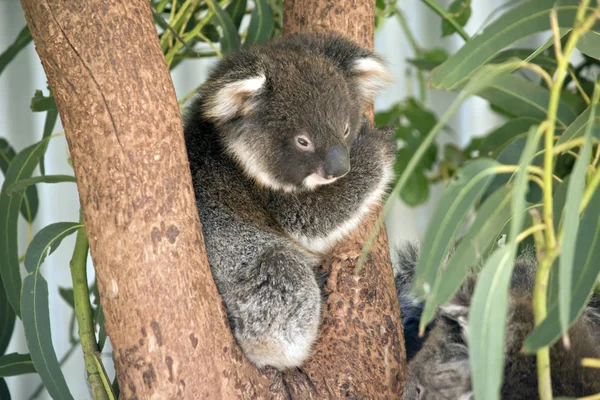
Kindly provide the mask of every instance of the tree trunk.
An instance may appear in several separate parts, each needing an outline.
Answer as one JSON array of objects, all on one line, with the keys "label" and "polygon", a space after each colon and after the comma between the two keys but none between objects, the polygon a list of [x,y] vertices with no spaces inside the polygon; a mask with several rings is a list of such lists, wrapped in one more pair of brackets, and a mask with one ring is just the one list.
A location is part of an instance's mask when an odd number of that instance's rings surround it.
[{"label": "tree trunk", "polygon": [[[355,266],[364,244],[381,212],[379,208],[372,212],[365,222],[342,244],[335,249],[331,258],[323,268],[330,273],[326,287],[331,292],[325,305],[320,337],[309,360],[300,371],[286,373],[284,379],[293,398],[338,398],[342,397],[391,399],[401,397],[405,379],[405,353],[399,307],[394,284],[385,229],[381,230],[367,263],[359,274],[355,274]],[[373,48],[375,0],[342,0],[334,2],[323,0],[285,0],[284,5],[284,33],[336,31],[369,48]]]},{"label": "tree trunk", "polygon": [[231,335],[224,310],[208,267],[186,154],[178,105],[147,0],[22,0],[28,24],[59,109],[74,165],[77,184],[106,320],[106,328],[114,349],[114,360],[123,399],[218,399],[275,397],[277,386],[245,360]]}]

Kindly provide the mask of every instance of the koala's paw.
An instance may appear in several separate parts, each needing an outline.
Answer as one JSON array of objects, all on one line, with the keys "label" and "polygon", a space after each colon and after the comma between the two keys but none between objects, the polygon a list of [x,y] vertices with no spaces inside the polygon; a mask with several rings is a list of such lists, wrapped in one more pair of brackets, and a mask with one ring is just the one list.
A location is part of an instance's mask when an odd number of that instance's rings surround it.
[{"label": "koala's paw", "polygon": [[[293,316],[289,316],[289,321],[279,326],[279,329],[273,329],[269,332],[261,336],[251,336],[239,333],[235,335],[238,342],[247,358],[259,368],[270,366],[282,371],[289,368],[300,367],[309,356],[313,345],[317,337],[320,318],[320,313],[312,312],[310,317],[302,321],[294,321]],[[320,300],[318,306],[320,309]]]}]

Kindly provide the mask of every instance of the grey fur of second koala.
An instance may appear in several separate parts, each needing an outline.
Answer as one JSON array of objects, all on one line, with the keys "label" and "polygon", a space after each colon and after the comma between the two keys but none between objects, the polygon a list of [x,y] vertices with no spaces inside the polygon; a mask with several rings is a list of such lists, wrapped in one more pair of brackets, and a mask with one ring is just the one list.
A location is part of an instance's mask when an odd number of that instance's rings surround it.
[{"label": "grey fur of second koala", "polygon": [[186,143],[210,267],[219,292],[225,303],[233,332],[246,357],[259,367],[272,366],[280,370],[300,366],[307,357],[317,336],[321,309],[321,292],[315,271],[328,251],[358,225],[372,205],[380,201],[392,177],[395,146],[392,129],[373,129],[362,114],[375,95],[390,79],[381,59],[370,51],[338,36],[298,35],[232,54],[218,63],[192,103],[184,120]]},{"label": "grey fur of second koala", "polygon": [[[471,272],[451,302],[440,308],[433,322],[429,325],[423,338],[418,338],[417,329],[423,306],[411,296],[411,284],[419,253],[418,246],[407,243],[397,254],[395,266],[395,281],[401,308],[408,362],[408,373],[403,400],[468,400],[473,399],[468,346],[468,313],[476,282],[476,275]],[[523,341],[534,328],[532,296],[535,279],[536,259],[532,251],[526,251],[516,259],[511,282],[505,348],[505,365],[501,395],[501,399],[528,400],[539,398],[535,355],[528,355],[521,352]],[[591,395],[600,392],[600,370],[580,366],[583,357],[600,358],[600,296],[594,294],[580,320],[568,331],[571,342],[570,350],[566,350],[559,341],[550,350],[553,396],[579,397]]]}]

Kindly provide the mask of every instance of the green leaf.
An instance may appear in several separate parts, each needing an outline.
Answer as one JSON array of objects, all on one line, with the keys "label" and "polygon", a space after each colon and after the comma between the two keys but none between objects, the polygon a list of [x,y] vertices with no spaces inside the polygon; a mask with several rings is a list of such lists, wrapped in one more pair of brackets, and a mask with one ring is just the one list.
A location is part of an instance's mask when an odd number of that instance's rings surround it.
[{"label": "green leaf", "polygon": [[64,301],[72,308],[74,309],[74,293],[72,288],[65,288],[59,287],[59,294]]},{"label": "green leaf", "polygon": [[500,398],[500,391],[504,369],[504,359],[505,331],[508,303],[508,290],[511,278],[518,246],[517,237],[522,228],[525,215],[526,196],[528,176],[527,167],[531,162],[539,140],[537,127],[532,127],[529,132],[526,145],[521,157],[518,170],[514,179],[514,190],[510,200],[513,213],[508,241],[505,246],[496,250],[486,262],[477,281],[469,313],[469,355],[472,374],[473,392],[476,399],[496,400]]},{"label": "green leaf", "polygon": [[30,177],[38,163],[40,158],[47,148],[48,138],[24,149],[14,157],[7,171],[0,195],[0,273],[7,297],[16,314],[20,315],[20,302],[21,280],[18,250],[18,218],[22,197],[21,192],[9,196],[6,189],[16,181]]},{"label": "green leaf", "polygon": [[73,400],[55,353],[52,341],[48,302],[48,288],[46,280],[38,272],[27,276],[24,281],[21,302],[21,310],[24,329],[29,351],[34,365],[51,397],[58,400]]},{"label": "green leaf", "polygon": [[32,41],[32,38],[28,26],[25,26],[20,32],[15,40],[0,56],[0,75],[7,66],[16,56],[16,55]]},{"label": "green leaf", "polygon": [[577,117],[575,121],[572,122],[562,134],[557,141],[557,145],[565,143],[571,140],[576,139],[584,135],[585,130],[589,124],[593,125],[592,126],[592,135],[597,138],[600,138],[600,116],[596,115],[593,120],[593,124],[590,118],[590,114],[592,106],[590,106]]},{"label": "green leaf", "polygon": [[[600,271],[600,264],[598,260],[600,256],[600,191],[596,191],[582,217],[578,228],[575,250],[575,257],[572,272],[572,295],[568,318],[568,327],[572,326],[583,312],[593,292],[597,277]],[[560,337],[562,329],[560,320],[558,303],[554,302],[549,306],[547,317],[525,340],[524,348],[527,353],[535,353],[540,347],[551,345]]]},{"label": "green leaf", "polygon": [[57,109],[52,93],[48,96],[44,96],[42,90],[36,90],[30,104],[30,107],[33,112],[39,112],[53,110]]},{"label": "green leaf", "polygon": [[596,59],[600,59],[600,32],[589,31],[582,36],[577,43],[577,47],[580,51],[588,56]]},{"label": "green leaf", "polygon": [[245,13],[247,6],[247,0],[237,0],[229,3],[225,10],[230,16],[235,27],[239,29],[240,25]]},{"label": "green leaf", "polygon": [[0,356],[0,377],[4,377],[20,375],[31,373],[36,373],[36,371],[30,356],[29,354],[24,354],[12,353],[6,355]]},{"label": "green leaf", "polygon": [[413,59],[407,59],[407,63],[408,62],[420,70],[425,71],[430,71],[436,67],[440,65],[448,59],[448,54],[445,49],[438,48],[434,48],[426,50],[422,57]]},{"label": "green leaf", "polygon": [[494,175],[493,167],[499,165],[496,161],[486,158],[482,158],[468,163],[457,173],[444,192],[428,226],[420,256],[415,271],[414,285],[415,293],[420,297],[429,295],[434,284],[439,270],[443,264],[449,249],[468,213],[476,203],[492,180]]},{"label": "green leaf", "polygon": [[40,176],[23,179],[19,180],[12,184],[7,188],[7,192],[9,196],[13,195],[15,192],[19,192],[24,190],[33,185],[40,183],[51,183],[72,182],[76,182],[75,177],[68,175],[47,175],[45,176]]},{"label": "green leaf", "polygon": [[406,205],[413,207],[420,205],[426,202],[429,196],[429,183],[427,178],[421,170],[417,170],[409,179],[405,187],[401,193],[401,198]]},{"label": "green leaf", "polygon": [[[520,117],[529,117],[542,120],[546,117],[550,94],[548,90],[524,78],[514,75],[505,75],[500,77],[488,88],[480,92],[478,95],[493,104],[507,111],[511,114]],[[573,110],[568,104],[560,99],[557,114],[557,120],[565,126],[567,126],[577,118],[577,114]]]},{"label": "green leaf", "polygon": [[26,270],[31,274],[38,274],[40,267],[47,255],[55,251],[65,237],[77,231],[82,225],[76,222],[59,222],[47,226],[40,230],[33,238],[27,249],[24,262]]},{"label": "green leaf", "polygon": [[217,2],[213,0],[208,1],[209,6],[214,12],[216,21],[221,30],[221,41],[220,39],[221,50],[224,55],[239,50],[241,46],[238,32],[229,14],[223,10]]},{"label": "green leaf", "polygon": [[526,135],[532,125],[541,123],[541,121],[537,119],[529,117],[520,117],[510,120],[503,125],[486,134],[478,150],[480,155],[483,156],[496,157],[506,145],[517,137]]},{"label": "green leaf", "polygon": [[591,136],[591,130],[596,113],[596,108],[600,91],[600,87],[597,85],[593,100],[590,106],[589,121],[586,125],[584,137],[584,143],[574,168],[570,176],[569,183],[564,210],[564,222],[562,225],[562,239],[561,252],[559,262],[559,294],[558,298],[560,323],[562,328],[562,334],[568,330],[569,323],[573,270],[573,263],[575,259],[575,249],[578,229],[579,227],[579,217],[580,205],[582,200],[586,182],[586,173],[593,146]]},{"label": "green leaf", "polygon": [[107,336],[105,328],[105,317],[101,303],[99,299],[97,311],[96,322],[99,326],[98,341],[98,347],[100,352],[102,351],[106,342]]},{"label": "green leaf", "polygon": [[268,41],[274,28],[274,24],[273,13],[269,5],[266,0],[255,0],[255,7],[252,13],[250,22],[246,38],[244,42],[244,48],[254,44],[264,43]]},{"label": "green leaf", "polygon": [[431,78],[431,85],[436,88],[451,89],[473,74],[478,69],[489,62],[498,53],[519,40],[539,32],[550,30],[550,11],[554,8],[557,14],[558,26],[564,28],[572,28],[579,0],[563,0],[557,6],[554,1],[542,0],[533,0],[520,3],[487,26],[482,33],[474,37],[444,63],[432,71]]},{"label": "green leaf", "polygon": [[[34,220],[38,210],[39,204],[37,190],[34,186],[26,190],[24,201],[21,204],[20,210],[23,217],[30,223]],[[10,163],[16,154],[14,150],[4,138],[0,138],[0,169],[5,176],[6,176],[8,169]]]},{"label": "green leaf", "polygon": [[4,287],[1,283],[1,278],[0,280],[0,355],[4,354],[8,346],[13,333],[16,316],[6,296]]},{"label": "green leaf", "polygon": [[[42,139],[49,137],[51,135],[56,123],[58,116],[58,111],[56,108],[52,108],[47,111],[43,132]],[[40,160],[40,173],[45,176],[45,155],[42,155],[42,157]]]},{"label": "green leaf", "polygon": [[437,308],[451,299],[466,277],[469,270],[477,264],[497,240],[502,229],[511,216],[511,187],[505,186],[495,192],[481,206],[471,227],[467,233],[461,240],[454,253],[451,257],[446,268],[442,269],[434,284],[431,293],[427,296],[423,312],[420,318],[420,324],[421,330],[433,320]]},{"label": "green leaf", "polygon": [[11,400],[11,395],[5,380],[4,378],[0,379],[0,399],[7,400]]},{"label": "green leaf", "polygon": [[[471,15],[470,0],[454,0],[450,5],[447,11],[461,27],[464,27]],[[447,19],[442,19],[442,37],[447,36],[457,31],[455,29]]]}]

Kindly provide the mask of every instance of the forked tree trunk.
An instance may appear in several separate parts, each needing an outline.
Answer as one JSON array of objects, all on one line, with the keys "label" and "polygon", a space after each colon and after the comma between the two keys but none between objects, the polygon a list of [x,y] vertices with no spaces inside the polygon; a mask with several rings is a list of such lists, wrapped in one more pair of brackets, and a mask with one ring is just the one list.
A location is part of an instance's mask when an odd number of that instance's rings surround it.
[{"label": "forked tree trunk", "polygon": [[[293,395],[307,393],[307,386],[316,394],[314,398],[330,397],[373,398],[391,399],[400,398],[405,380],[405,352],[399,307],[394,284],[385,229],[381,230],[367,263],[360,274],[355,274],[355,266],[364,244],[381,211],[378,207],[346,241],[335,249],[325,269],[330,272],[327,287],[331,292],[325,305],[321,334],[311,357],[300,372],[286,374],[287,383]],[[335,1],[317,0],[284,0],[284,33],[336,31],[367,47],[373,48],[375,0],[341,0]],[[302,382],[306,378],[310,381],[310,386]]]},{"label": "forked tree trunk", "polygon": [[106,320],[106,328],[114,349],[114,360],[123,399],[227,399],[263,397],[270,392],[271,381],[246,361],[231,335],[221,301],[210,274],[195,203],[176,96],[157,36],[148,0],[22,0],[28,24],[59,109],[75,169],[77,184]]},{"label": "forked tree trunk", "polygon": [[[402,329],[394,291],[385,234],[381,234],[363,273],[354,275],[354,264],[378,211],[346,243],[338,248],[328,267],[332,271],[327,284],[332,291],[324,308],[323,331],[311,359],[301,371],[289,372],[282,376],[271,371],[262,374],[246,361],[230,333],[222,303],[212,279],[206,257],[185,150],[178,105],[147,0],[21,0],[30,29],[59,109],[74,166],[109,336],[113,345],[115,364],[123,399],[160,399],[311,398],[361,397],[374,398],[399,398],[404,379]],[[286,32],[334,28],[363,44],[373,46],[373,1],[332,1],[286,1]]]}]

